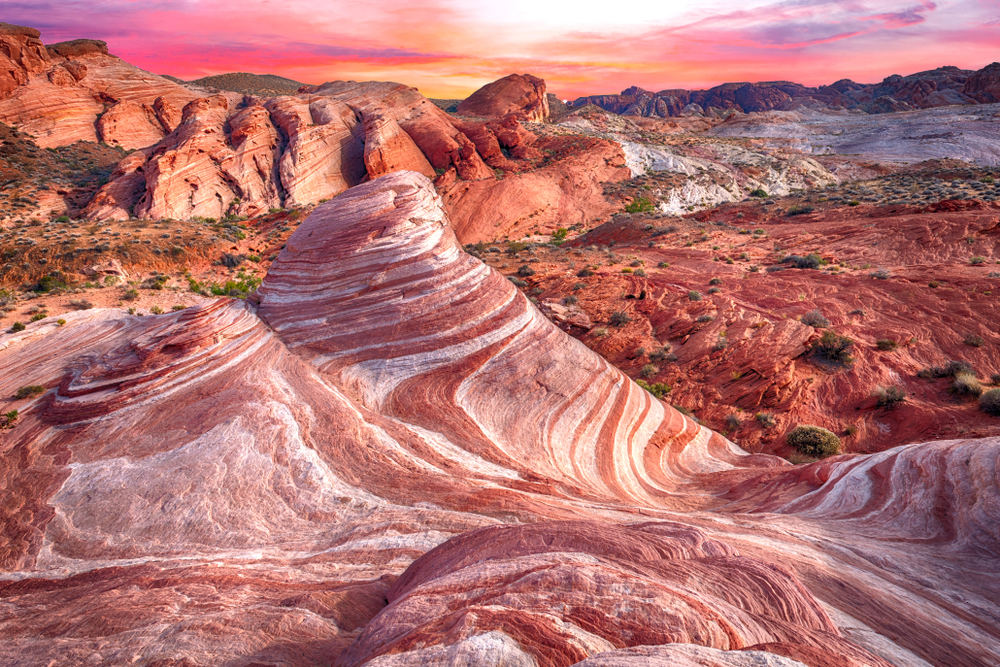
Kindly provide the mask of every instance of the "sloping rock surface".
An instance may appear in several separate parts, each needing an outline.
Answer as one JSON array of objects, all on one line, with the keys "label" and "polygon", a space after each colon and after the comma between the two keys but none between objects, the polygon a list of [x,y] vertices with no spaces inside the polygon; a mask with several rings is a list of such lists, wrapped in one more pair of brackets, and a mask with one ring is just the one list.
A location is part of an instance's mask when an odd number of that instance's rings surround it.
[{"label": "sloping rock surface", "polygon": [[42,394],[6,403],[20,413],[0,441],[0,656],[7,664],[176,665],[447,665],[651,665],[982,665],[1000,662],[1000,505],[996,471],[1000,442],[992,440],[927,443],[796,467],[765,455],[750,455],[646,393],[604,360],[557,329],[503,277],[462,251],[430,181],[414,172],[396,172],[351,189],[314,212],[291,237],[253,302],[219,300],[171,314],[138,318],[113,310],[89,310],[0,337],[0,395],[9,396],[24,382],[44,387]]}]

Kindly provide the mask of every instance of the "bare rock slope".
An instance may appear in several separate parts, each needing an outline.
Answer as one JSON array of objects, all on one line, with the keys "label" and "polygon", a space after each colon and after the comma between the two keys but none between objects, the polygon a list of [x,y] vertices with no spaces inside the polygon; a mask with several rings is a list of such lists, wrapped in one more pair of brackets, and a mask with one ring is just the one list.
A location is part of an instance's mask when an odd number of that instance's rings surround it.
[{"label": "bare rock slope", "polygon": [[771,456],[750,455],[646,393],[604,360],[557,329],[502,276],[462,251],[430,181],[415,172],[395,172],[354,188],[314,212],[291,237],[253,302],[219,300],[176,313],[138,318],[114,310],[91,310],[0,338],[0,392],[8,397],[25,381],[43,392],[7,404],[20,412],[0,441],[0,601],[0,657],[9,664],[342,665],[648,665],[985,665],[1000,661],[997,440],[953,441],[906,446],[872,456],[844,456],[797,468]]}]

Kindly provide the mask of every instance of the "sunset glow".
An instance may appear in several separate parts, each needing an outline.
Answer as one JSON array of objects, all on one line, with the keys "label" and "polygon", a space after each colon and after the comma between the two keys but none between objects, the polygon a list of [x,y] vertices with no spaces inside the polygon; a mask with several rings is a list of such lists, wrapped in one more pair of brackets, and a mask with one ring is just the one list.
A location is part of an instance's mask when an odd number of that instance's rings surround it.
[{"label": "sunset glow", "polygon": [[624,0],[596,9],[582,2],[517,0],[477,6],[455,0],[404,0],[320,2],[301,0],[34,0],[3,2],[3,21],[39,28],[46,43],[79,38],[105,39],[112,53],[150,71],[190,79],[231,71],[277,74],[310,84],[339,79],[396,81],[413,85],[430,97],[464,97],[483,84],[512,72],[526,72],[545,78],[551,91],[567,99],[586,94],[616,93],[633,84],[652,90],[708,87],[729,81],[791,80],[814,86],[846,78],[870,84],[892,74],[907,74],[948,64],[976,70],[1000,58],[1000,0],[848,0],[796,0],[736,3]]}]

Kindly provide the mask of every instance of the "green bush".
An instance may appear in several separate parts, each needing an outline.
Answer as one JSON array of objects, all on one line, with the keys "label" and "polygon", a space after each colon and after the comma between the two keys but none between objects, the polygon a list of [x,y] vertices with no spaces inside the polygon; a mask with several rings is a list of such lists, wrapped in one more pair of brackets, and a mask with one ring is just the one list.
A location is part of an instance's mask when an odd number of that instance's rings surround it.
[{"label": "green bush", "polygon": [[759,412],[755,414],[755,419],[760,423],[762,427],[766,429],[773,428],[776,424],[776,420],[773,414],[764,412]]},{"label": "green bush", "polygon": [[671,391],[671,386],[664,383],[648,383],[641,379],[635,381],[639,386],[650,393],[658,399],[663,399],[664,396]]},{"label": "green bush", "polygon": [[787,435],[786,442],[795,450],[807,456],[824,457],[839,453],[841,441],[835,434],[824,428],[811,425],[799,425]]},{"label": "green bush", "polygon": [[566,240],[568,233],[568,229],[559,227],[551,236],[552,243],[561,244]]},{"label": "green bush", "polygon": [[635,199],[624,208],[627,213],[635,213],[650,212],[655,209],[654,203],[648,199],[640,197]]},{"label": "green bush", "polygon": [[980,409],[984,412],[993,416],[1000,416],[1000,389],[992,389],[982,394],[979,399]]},{"label": "green bush", "polygon": [[957,373],[954,378],[952,387],[956,394],[963,396],[979,397],[983,394],[984,388],[974,373]]},{"label": "green bush", "polygon": [[17,321],[12,324],[10,331],[14,333],[22,331],[26,328],[26,325],[21,322]]},{"label": "green bush", "polygon": [[577,277],[589,277],[594,275],[594,272],[588,268],[584,268],[577,272]]},{"label": "green bush", "polygon": [[830,322],[822,313],[819,309],[815,309],[803,315],[800,319],[803,324],[816,328],[824,328],[830,326]]},{"label": "green bush", "polygon": [[876,343],[877,348],[882,351],[893,351],[898,347],[898,343],[896,341],[889,339],[879,339]]},{"label": "green bush", "polygon": [[644,378],[649,378],[654,376],[659,373],[659,368],[653,364],[650,363],[643,366],[639,374]]},{"label": "green bush", "polygon": [[918,376],[926,379],[950,377],[954,377],[963,373],[969,373],[975,375],[975,370],[969,363],[961,360],[953,360],[948,362],[943,366],[933,366],[922,369],[918,372]]},{"label": "green bush", "polygon": [[609,317],[609,324],[613,326],[620,327],[631,322],[632,320],[626,312],[622,311],[616,311]]},{"label": "green bush", "polygon": [[978,348],[984,344],[984,339],[980,336],[970,333],[965,336],[963,342],[967,345]]},{"label": "green bush", "polygon": [[852,339],[836,334],[833,330],[826,330],[818,341],[815,341],[812,346],[815,353],[821,357],[829,361],[842,364],[849,364],[854,360],[850,354],[850,350],[854,343]]},{"label": "green bush", "polygon": [[753,189],[749,194],[749,196],[755,198],[768,198],[769,196],[767,192],[761,188]]},{"label": "green bush", "polygon": [[41,385],[31,385],[27,386],[23,386],[17,389],[14,396],[18,399],[25,399],[42,393],[45,391],[45,387]]},{"label": "green bush", "polygon": [[702,295],[697,291],[692,290],[688,292],[688,297],[690,301],[702,301]]},{"label": "green bush", "polygon": [[529,265],[525,264],[518,268],[517,274],[521,277],[528,277],[534,275],[535,272]]},{"label": "green bush", "polygon": [[879,387],[873,392],[873,396],[877,399],[877,407],[890,409],[901,403],[906,401],[906,394],[900,387]]}]

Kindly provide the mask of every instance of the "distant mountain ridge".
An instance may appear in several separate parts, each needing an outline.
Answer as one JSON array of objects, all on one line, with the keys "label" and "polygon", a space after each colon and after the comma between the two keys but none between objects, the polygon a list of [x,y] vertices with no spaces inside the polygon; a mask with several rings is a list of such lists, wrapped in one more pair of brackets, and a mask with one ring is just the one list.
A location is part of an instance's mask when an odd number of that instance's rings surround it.
[{"label": "distant mountain ridge", "polygon": [[187,82],[189,84],[207,88],[251,94],[270,96],[276,95],[295,94],[301,87],[308,85],[283,77],[270,74],[257,74],[242,72],[237,72],[210,76]]},{"label": "distant mountain ridge", "polygon": [[989,103],[1000,101],[1000,91],[995,83],[1000,77],[1000,63],[994,63],[978,71],[960,69],[953,66],[947,66],[906,76],[892,75],[877,84],[862,84],[845,79],[826,86],[812,87],[786,81],[726,83],[706,90],[669,89],[653,92],[634,86],[617,95],[596,95],[581,97],[570,103],[574,108],[591,104],[622,115],[653,117],[674,117],[688,115],[720,116],[735,111],[744,113],[774,110],[788,110],[804,106],[857,110],[869,113],[883,113],[950,105]]}]

